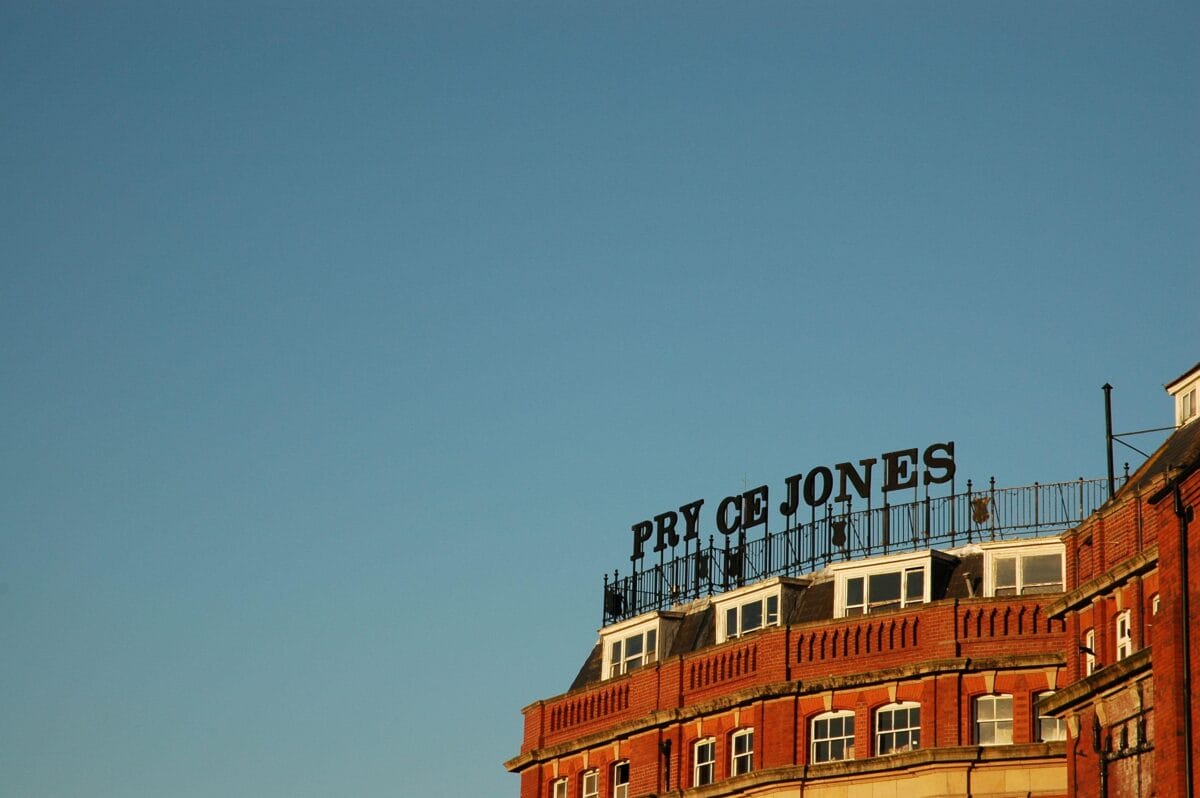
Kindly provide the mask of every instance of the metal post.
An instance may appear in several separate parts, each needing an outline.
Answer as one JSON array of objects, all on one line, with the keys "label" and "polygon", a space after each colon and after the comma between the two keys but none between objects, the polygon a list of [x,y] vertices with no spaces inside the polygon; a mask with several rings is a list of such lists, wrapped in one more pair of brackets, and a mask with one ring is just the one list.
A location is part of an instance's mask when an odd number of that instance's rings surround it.
[{"label": "metal post", "polygon": [[1111,402],[1111,393],[1113,386],[1107,383],[1102,387],[1105,397],[1106,436],[1107,454],[1107,471],[1109,496],[1110,500],[1115,494],[1115,481],[1113,455],[1112,413]]}]

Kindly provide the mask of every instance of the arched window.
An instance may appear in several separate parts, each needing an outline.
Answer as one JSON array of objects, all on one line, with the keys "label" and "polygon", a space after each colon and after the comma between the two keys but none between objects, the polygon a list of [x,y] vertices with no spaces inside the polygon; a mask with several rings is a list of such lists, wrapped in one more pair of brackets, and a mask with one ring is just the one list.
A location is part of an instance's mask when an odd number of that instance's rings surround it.
[{"label": "arched window", "polygon": [[753,768],[753,729],[748,728],[737,731],[731,736],[731,761],[730,776],[736,776],[751,772]]},{"label": "arched window", "polygon": [[999,695],[986,695],[977,697],[974,702],[975,730],[975,742],[979,745],[1012,745],[1012,697],[1009,693]]},{"label": "arched window", "polygon": [[583,773],[581,777],[581,798],[599,798],[599,772],[595,770],[590,770]]},{"label": "arched window", "polygon": [[1116,615],[1115,623],[1116,629],[1116,661],[1120,661],[1133,653],[1133,646],[1130,610],[1124,610]]},{"label": "arched window", "polygon": [[813,718],[811,726],[810,762],[817,763],[854,759],[854,715],[852,711],[845,710],[824,713]]},{"label": "arched window", "polygon": [[875,729],[875,754],[880,755],[920,748],[920,704],[915,702],[901,702],[882,707],[876,712]]},{"label": "arched window", "polygon": [[700,786],[713,783],[715,775],[715,738],[706,738],[696,742],[693,747],[693,786]]},{"label": "arched window", "polygon": [[552,794],[553,798],[568,798],[568,781],[565,777],[554,781],[552,785]]},{"label": "arched window", "polygon": [[626,760],[615,763],[612,767],[612,798],[628,798],[629,788],[629,762]]}]

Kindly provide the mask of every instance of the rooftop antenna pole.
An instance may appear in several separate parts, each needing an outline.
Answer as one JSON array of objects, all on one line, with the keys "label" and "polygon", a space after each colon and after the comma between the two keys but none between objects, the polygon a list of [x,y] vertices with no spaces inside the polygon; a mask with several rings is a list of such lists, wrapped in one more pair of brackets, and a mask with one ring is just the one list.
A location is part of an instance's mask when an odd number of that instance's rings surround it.
[{"label": "rooftop antenna pole", "polygon": [[1110,500],[1115,493],[1115,482],[1113,456],[1112,414],[1111,395],[1112,388],[1111,384],[1105,383],[1102,387],[1105,397],[1106,440],[1107,448],[1107,461],[1108,495]]}]

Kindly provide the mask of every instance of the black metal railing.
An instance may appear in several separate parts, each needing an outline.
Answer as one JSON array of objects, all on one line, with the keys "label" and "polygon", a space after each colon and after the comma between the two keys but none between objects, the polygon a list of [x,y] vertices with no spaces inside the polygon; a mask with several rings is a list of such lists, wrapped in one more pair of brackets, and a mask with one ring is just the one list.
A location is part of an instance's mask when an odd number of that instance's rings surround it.
[{"label": "black metal railing", "polygon": [[994,478],[980,491],[968,480],[966,492],[854,511],[849,502],[839,508],[827,503],[820,513],[813,507],[806,522],[794,515],[785,518],[785,529],[749,540],[730,535],[718,546],[711,535],[707,547],[696,541],[689,552],[648,565],[646,559],[634,563],[633,572],[623,577],[616,571],[604,578],[604,625],[771,577],[799,575],[816,571],[833,562],[939,547],[953,547],[980,542],[1034,537],[1076,526],[1107,500],[1107,478],[1089,479],[996,489]]}]

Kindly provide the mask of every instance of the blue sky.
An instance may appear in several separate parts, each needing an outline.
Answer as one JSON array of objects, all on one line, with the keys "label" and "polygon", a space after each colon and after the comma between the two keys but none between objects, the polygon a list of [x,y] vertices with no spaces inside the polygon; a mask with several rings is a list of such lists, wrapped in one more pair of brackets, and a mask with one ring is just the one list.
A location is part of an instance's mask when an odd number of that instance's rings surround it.
[{"label": "blue sky", "polygon": [[25,797],[517,795],[518,781],[500,766],[520,748],[522,705],[565,690],[592,645],[601,614],[601,574],[627,566],[631,523],[698,497],[709,500],[819,465],[954,439],[960,476],[1011,486],[1104,474],[1102,383],[1112,382],[1118,431],[1171,423],[1164,383],[1200,360],[1195,338],[1200,246],[1200,8],[1186,3],[940,3],[8,4],[0,8],[0,367],[0,485],[0,794]]}]

